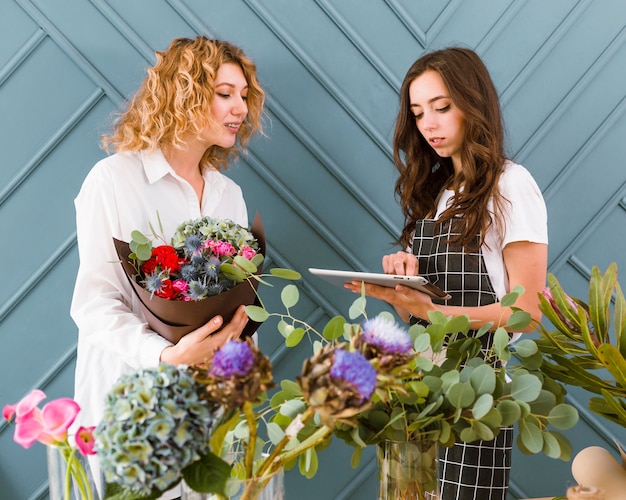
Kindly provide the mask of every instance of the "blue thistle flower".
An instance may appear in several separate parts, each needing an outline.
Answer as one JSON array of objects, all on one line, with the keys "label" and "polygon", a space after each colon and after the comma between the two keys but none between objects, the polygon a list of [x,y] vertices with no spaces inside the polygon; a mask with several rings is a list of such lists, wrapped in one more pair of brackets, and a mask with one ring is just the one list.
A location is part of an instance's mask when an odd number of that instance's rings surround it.
[{"label": "blue thistle flower", "polygon": [[207,276],[210,280],[216,281],[219,279],[219,275],[221,266],[221,262],[219,258],[213,256],[208,259],[204,265],[204,271]]},{"label": "blue thistle flower", "polygon": [[200,275],[200,270],[195,266],[191,264],[187,264],[182,266],[180,272],[181,278],[187,282],[190,282],[198,279]]},{"label": "blue thistle flower", "polygon": [[402,328],[392,320],[380,315],[363,323],[363,331],[362,336],[363,340],[369,344],[379,348],[386,353],[390,353],[407,354],[412,348],[412,343],[411,338],[407,331]]},{"label": "blue thistle flower", "polygon": [[214,355],[209,372],[212,376],[219,377],[229,378],[235,375],[244,376],[248,374],[254,364],[255,358],[249,343],[232,340],[222,346]]},{"label": "blue thistle flower", "polygon": [[356,388],[362,398],[369,399],[372,395],[376,387],[376,371],[363,355],[357,352],[351,352],[340,349],[336,349],[334,356],[334,361],[330,371],[331,378],[340,379],[350,384]]},{"label": "blue thistle flower", "polygon": [[168,278],[162,271],[157,274],[153,274],[146,276],[146,277],[143,283],[146,290],[152,294],[156,293],[162,290],[163,284],[163,280]]},{"label": "blue thistle flower", "polygon": [[222,281],[215,283],[211,283],[207,286],[206,291],[206,295],[208,296],[212,296],[217,295],[227,290],[229,288],[225,286],[224,285]]},{"label": "blue thistle flower", "polygon": [[204,265],[205,259],[204,255],[200,252],[196,252],[190,256],[190,263],[196,267],[200,268]]},{"label": "blue thistle flower", "polygon": [[194,300],[202,300],[208,296],[208,288],[205,282],[201,280],[194,280],[189,283],[188,295]]},{"label": "blue thistle flower", "polygon": [[202,238],[196,234],[191,234],[186,237],[184,244],[184,250],[187,255],[193,255],[199,253],[200,249],[202,248],[203,242]]}]

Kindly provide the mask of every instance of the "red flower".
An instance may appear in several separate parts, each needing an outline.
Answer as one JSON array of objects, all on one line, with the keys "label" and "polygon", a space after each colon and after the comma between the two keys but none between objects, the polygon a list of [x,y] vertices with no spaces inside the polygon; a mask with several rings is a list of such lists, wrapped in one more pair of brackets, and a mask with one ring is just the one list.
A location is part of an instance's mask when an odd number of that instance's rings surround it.
[{"label": "red flower", "polygon": [[168,300],[174,300],[179,295],[180,291],[174,287],[170,279],[163,279],[161,283],[161,289],[154,293],[158,296]]},{"label": "red flower", "polygon": [[181,259],[174,248],[168,245],[161,245],[152,250],[151,258],[142,264],[141,271],[146,275],[151,274],[158,268],[162,270],[168,269],[170,273],[174,273],[178,272],[181,266]]}]

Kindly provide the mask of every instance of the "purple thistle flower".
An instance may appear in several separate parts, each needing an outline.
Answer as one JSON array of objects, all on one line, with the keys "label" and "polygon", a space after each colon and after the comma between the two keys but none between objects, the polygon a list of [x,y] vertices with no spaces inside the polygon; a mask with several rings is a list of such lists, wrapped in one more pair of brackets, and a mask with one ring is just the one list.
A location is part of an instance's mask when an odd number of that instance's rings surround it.
[{"label": "purple thistle flower", "polygon": [[361,396],[365,399],[369,399],[372,395],[376,387],[376,371],[363,355],[357,352],[351,352],[340,349],[336,349],[334,356],[334,361],[330,371],[331,378],[340,379],[354,386]]},{"label": "purple thistle flower", "polygon": [[209,371],[210,374],[216,377],[230,378],[234,375],[246,376],[254,365],[255,357],[250,346],[245,342],[231,340],[222,346],[214,355]]},{"label": "purple thistle flower", "polygon": [[363,330],[362,337],[365,342],[378,348],[387,353],[407,354],[412,348],[412,343],[411,338],[407,331],[402,328],[398,325],[394,321],[380,315],[363,323]]}]

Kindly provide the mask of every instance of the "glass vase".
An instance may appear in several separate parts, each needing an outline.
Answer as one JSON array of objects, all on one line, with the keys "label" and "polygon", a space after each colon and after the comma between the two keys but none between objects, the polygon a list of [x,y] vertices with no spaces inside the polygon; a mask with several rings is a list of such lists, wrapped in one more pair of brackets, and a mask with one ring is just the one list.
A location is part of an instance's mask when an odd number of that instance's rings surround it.
[{"label": "glass vase", "polygon": [[88,459],[75,449],[50,445],[47,448],[47,456],[49,491],[49,500],[100,500],[98,486],[92,475]]},{"label": "glass vase", "polygon": [[377,461],[379,476],[379,500],[432,500],[439,499],[439,490],[437,472],[437,443],[431,439],[425,438],[412,441],[383,441],[377,445]]},{"label": "glass vase", "polygon": [[226,486],[226,492],[227,496],[223,496],[216,494],[207,494],[194,491],[183,481],[183,484],[181,500],[284,500],[284,470],[282,467],[275,472],[259,478],[243,479],[228,479]]}]

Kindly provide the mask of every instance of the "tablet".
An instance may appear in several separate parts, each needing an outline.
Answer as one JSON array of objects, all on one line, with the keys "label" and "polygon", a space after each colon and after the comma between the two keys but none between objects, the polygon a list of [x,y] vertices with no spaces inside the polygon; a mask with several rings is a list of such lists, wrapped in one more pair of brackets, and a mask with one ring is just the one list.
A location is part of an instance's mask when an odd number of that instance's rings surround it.
[{"label": "tablet", "polygon": [[313,268],[309,268],[309,272],[337,286],[343,287],[344,283],[354,281],[360,281],[393,288],[398,284],[411,287],[429,295],[434,298],[446,300],[451,298],[447,293],[431,283],[425,278],[421,276],[391,275],[393,274],[361,272]]}]

